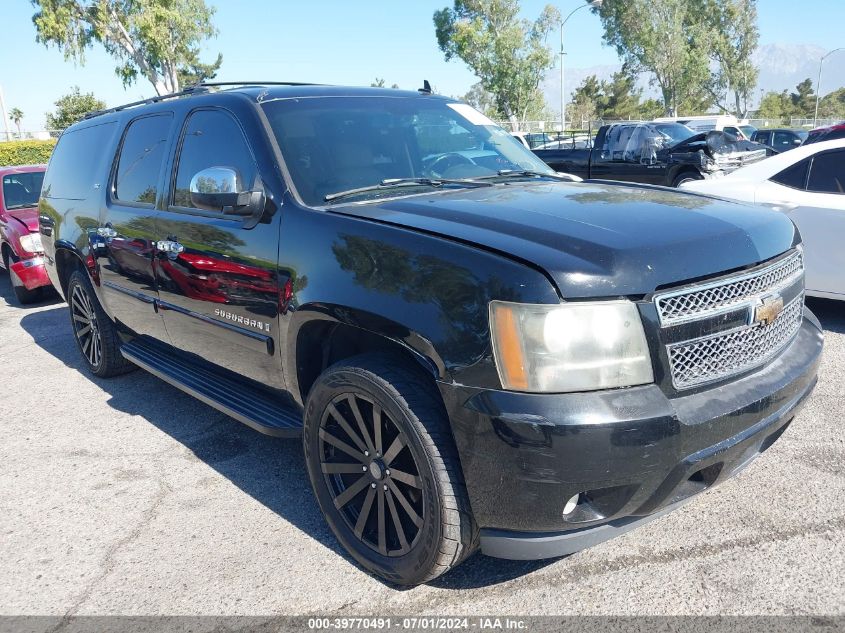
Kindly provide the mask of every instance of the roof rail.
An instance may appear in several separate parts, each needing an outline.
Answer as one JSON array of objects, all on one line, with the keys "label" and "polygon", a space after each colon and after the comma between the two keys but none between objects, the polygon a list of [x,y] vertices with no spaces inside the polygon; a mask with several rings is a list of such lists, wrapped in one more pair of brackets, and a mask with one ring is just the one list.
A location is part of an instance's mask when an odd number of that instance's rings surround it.
[{"label": "roof rail", "polygon": [[195,86],[215,87],[226,86],[261,86],[268,85],[291,86],[306,86],[325,85],[323,84],[319,84],[303,82],[277,81],[253,81],[255,82],[241,81],[215,82],[204,82],[199,83]]},{"label": "roof rail", "polygon": [[126,109],[137,106],[150,104],[173,98],[205,92],[208,92],[204,84],[195,84],[180,91],[163,95],[158,95],[154,97],[125,104],[111,108],[94,111],[87,113],[84,118],[85,120],[109,113],[117,112]]},{"label": "roof rail", "polygon": [[237,81],[238,82],[231,81],[229,82],[201,82],[191,85],[180,91],[133,102],[111,108],[93,111],[88,113],[84,116],[85,120],[109,113],[121,111],[128,108],[156,103],[165,100],[178,97],[209,92],[208,88],[228,86],[260,86],[269,85],[292,86],[302,86],[321,85],[312,83],[277,81],[259,81],[255,82]]}]

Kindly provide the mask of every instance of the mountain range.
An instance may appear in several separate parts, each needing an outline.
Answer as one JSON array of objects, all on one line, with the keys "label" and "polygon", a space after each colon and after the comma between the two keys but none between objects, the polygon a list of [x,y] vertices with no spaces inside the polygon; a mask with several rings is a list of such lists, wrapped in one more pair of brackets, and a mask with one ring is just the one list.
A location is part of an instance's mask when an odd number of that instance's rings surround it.
[{"label": "mountain range", "polygon": [[[759,69],[758,85],[751,102],[756,106],[759,101],[761,92],[793,90],[798,83],[809,77],[815,85],[817,78],[820,58],[829,51],[819,46],[807,44],[773,43],[760,46],[753,56],[754,61]],[[600,80],[609,80],[615,72],[621,70],[621,64],[580,68],[566,67],[565,72],[565,84],[568,102],[572,94],[585,78],[595,74]],[[826,94],[845,85],[845,50],[825,60],[822,79],[822,94]],[[560,77],[558,68],[549,72],[542,85],[542,89],[547,102],[553,111],[559,111],[560,93]],[[650,75],[645,73],[640,76],[638,84],[644,90],[644,96],[659,97],[659,91],[654,87],[649,85]]]}]

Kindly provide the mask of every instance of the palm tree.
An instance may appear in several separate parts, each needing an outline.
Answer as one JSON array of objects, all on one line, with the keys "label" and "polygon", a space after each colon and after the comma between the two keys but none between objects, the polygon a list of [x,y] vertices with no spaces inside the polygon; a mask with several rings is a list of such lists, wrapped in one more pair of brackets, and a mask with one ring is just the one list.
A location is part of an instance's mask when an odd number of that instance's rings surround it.
[{"label": "palm tree", "polygon": [[9,118],[16,125],[18,132],[18,138],[22,139],[21,125],[21,121],[25,114],[18,108],[16,107],[11,109]]}]

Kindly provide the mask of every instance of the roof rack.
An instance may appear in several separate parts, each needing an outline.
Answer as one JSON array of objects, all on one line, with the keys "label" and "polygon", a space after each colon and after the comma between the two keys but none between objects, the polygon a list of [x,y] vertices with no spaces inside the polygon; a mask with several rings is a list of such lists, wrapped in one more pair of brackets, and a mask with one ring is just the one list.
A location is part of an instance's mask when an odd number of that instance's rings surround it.
[{"label": "roof rack", "polygon": [[320,85],[311,83],[276,81],[267,81],[249,82],[240,81],[236,82],[202,82],[189,86],[182,90],[177,92],[161,95],[125,104],[111,108],[93,111],[88,113],[84,116],[85,120],[105,114],[121,111],[130,108],[143,105],[148,105],[173,98],[209,92],[209,88],[228,86],[260,86],[269,85],[292,86],[301,86]]}]

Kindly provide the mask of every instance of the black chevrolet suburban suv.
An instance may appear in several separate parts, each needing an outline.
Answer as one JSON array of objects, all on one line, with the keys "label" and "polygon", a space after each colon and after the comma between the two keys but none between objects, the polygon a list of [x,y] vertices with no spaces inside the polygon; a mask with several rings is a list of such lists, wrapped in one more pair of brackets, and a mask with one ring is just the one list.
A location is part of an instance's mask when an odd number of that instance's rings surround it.
[{"label": "black chevrolet suburban suv", "polygon": [[96,113],[64,132],[49,163],[40,202],[40,224],[49,278],[69,303],[70,321],[81,354],[94,376],[109,377],[139,366],[262,433],[302,437],[306,468],[319,506],[339,541],[363,567],[396,584],[425,583],[459,563],[477,549],[496,558],[527,559],[566,555],[637,526],[737,473],[784,432],[815,385],[823,338],[819,323],[804,306],[803,253],[798,232],[784,215],[657,187],[583,182],[554,172],[502,129],[464,103],[418,91],[273,84],[226,86],[204,84],[182,93]]}]

